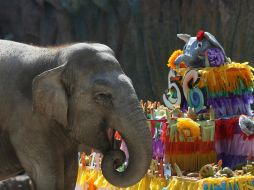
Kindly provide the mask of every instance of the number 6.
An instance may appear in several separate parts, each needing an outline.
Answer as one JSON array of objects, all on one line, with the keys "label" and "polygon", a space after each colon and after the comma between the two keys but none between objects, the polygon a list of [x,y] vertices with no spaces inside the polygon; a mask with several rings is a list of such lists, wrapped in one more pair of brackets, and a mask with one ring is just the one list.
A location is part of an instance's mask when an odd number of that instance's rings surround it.
[{"label": "number 6", "polygon": [[189,70],[185,75],[183,81],[183,92],[186,99],[189,107],[193,107],[197,113],[198,112],[202,110],[203,108],[204,110],[204,97],[202,91],[197,87],[189,88],[191,80],[192,82],[192,86],[194,86],[198,81],[198,72],[195,70]]}]

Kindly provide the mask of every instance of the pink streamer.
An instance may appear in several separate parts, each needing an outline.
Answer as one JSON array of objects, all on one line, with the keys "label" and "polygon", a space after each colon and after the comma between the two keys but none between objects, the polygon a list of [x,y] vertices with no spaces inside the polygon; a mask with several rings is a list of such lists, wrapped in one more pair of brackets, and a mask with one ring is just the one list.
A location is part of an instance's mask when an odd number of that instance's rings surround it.
[{"label": "pink streamer", "polygon": [[235,134],[232,139],[228,139],[220,140],[215,141],[215,147],[217,154],[225,153],[226,154],[242,156],[246,156],[250,153],[253,157],[254,155],[254,139],[246,140],[245,141],[241,135],[242,134]]},{"label": "pink streamer", "polygon": [[126,144],[122,139],[122,142],[120,148],[125,154],[126,156],[127,161],[129,158],[129,154],[128,149]]}]

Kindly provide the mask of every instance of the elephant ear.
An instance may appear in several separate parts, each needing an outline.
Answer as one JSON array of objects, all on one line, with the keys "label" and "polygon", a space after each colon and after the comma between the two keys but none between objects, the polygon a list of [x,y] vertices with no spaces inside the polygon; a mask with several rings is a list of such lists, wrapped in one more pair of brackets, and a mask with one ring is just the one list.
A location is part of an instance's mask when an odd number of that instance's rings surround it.
[{"label": "elephant ear", "polygon": [[221,45],[216,39],[213,35],[208,32],[205,32],[204,35],[207,40],[213,45],[216,47],[217,47],[222,50],[223,54],[226,56],[224,49]]},{"label": "elephant ear", "polygon": [[61,80],[61,74],[63,70],[63,66],[61,66],[56,68],[46,71],[39,75],[34,78],[33,83],[33,110],[35,113],[39,113],[57,121],[59,123],[65,126],[67,125],[67,108],[68,110],[67,96],[65,90],[65,89]]},{"label": "elephant ear", "polygon": [[186,43],[188,42],[191,37],[189,34],[177,34],[177,37],[182,40]]}]

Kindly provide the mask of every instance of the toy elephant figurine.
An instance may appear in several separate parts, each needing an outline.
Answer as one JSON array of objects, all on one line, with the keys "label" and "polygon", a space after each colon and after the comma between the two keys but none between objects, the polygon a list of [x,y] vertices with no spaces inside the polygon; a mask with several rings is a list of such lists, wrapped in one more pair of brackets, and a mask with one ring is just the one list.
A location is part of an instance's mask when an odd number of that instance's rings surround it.
[{"label": "toy elephant figurine", "polygon": [[230,62],[226,56],[225,52],[223,48],[213,35],[208,32],[200,31],[199,31],[195,37],[191,37],[190,35],[186,34],[177,34],[177,37],[184,41],[186,43],[183,49],[183,54],[179,55],[176,59],[174,63],[176,64],[174,65],[178,65],[182,62],[183,62],[189,67],[194,68],[203,67],[210,66],[205,64],[205,56],[207,52],[207,50],[212,49],[220,56],[216,57],[215,64],[219,61],[224,64],[225,61]]},{"label": "toy elephant figurine", "polygon": [[[104,154],[101,165],[103,175],[111,184],[121,187],[128,187],[138,182],[147,173],[152,157],[152,140],[145,116],[139,102],[131,81],[124,73],[112,50],[103,44],[89,43],[80,43],[51,48],[38,47],[0,39],[0,181],[25,171],[31,178],[36,190],[74,190],[78,171],[78,145],[84,144]],[[127,169],[121,173],[115,170],[125,162],[125,153],[113,146],[112,131],[117,131],[125,141],[129,152],[129,159]]]},{"label": "toy elephant figurine", "polygon": [[239,118],[239,125],[243,133],[247,135],[248,136],[253,135],[254,133],[254,122],[253,118],[245,116],[246,115],[241,115]]}]

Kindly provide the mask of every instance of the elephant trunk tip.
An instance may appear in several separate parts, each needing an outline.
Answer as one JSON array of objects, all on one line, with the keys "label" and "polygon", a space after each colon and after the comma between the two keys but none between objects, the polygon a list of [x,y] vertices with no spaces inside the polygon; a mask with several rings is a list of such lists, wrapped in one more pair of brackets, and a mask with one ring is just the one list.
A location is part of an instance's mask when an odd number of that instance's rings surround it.
[{"label": "elephant trunk tip", "polygon": [[180,55],[175,59],[174,64],[178,66],[178,64],[179,66],[181,62],[184,62],[184,56],[182,55]]},{"label": "elephant trunk tip", "polygon": [[[113,185],[119,187],[124,188],[129,187],[136,184],[144,177],[149,167],[151,162],[152,152],[152,148],[146,143],[134,144],[124,138],[124,142],[126,143],[128,149],[128,153],[127,157],[122,150],[118,149],[114,149],[109,151],[104,154],[103,159],[101,164],[102,172],[106,180]],[[117,169],[127,163],[128,163],[124,171],[120,171]],[[126,157],[129,158],[127,162]]]}]

